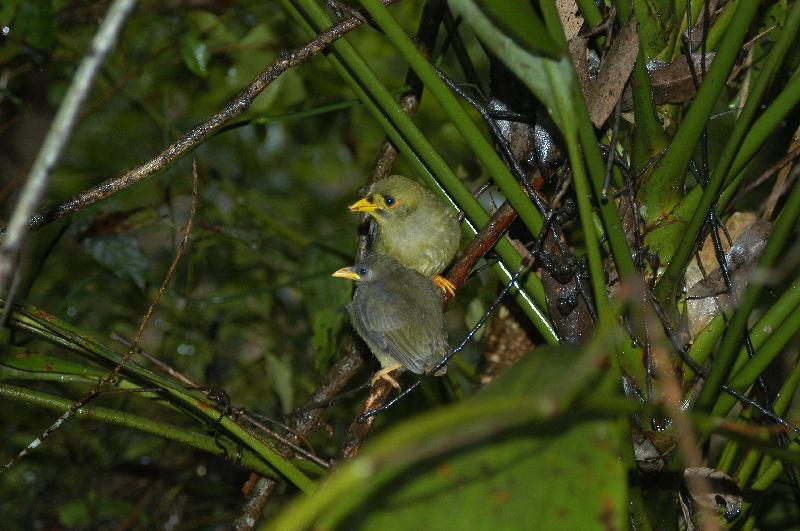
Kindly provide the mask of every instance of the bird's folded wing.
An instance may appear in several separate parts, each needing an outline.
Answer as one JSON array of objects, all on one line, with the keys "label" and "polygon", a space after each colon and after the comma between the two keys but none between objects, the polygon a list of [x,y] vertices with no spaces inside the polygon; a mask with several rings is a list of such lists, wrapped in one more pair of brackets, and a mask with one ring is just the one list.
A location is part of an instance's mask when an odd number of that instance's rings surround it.
[{"label": "bird's folded wing", "polygon": [[436,335],[441,331],[432,329],[430,325],[426,326],[421,322],[419,310],[411,300],[396,292],[386,291],[380,299],[370,298],[360,301],[353,318],[359,321],[362,329],[369,330],[371,339],[400,364],[417,374],[423,373],[429,360],[434,356],[439,339]]}]

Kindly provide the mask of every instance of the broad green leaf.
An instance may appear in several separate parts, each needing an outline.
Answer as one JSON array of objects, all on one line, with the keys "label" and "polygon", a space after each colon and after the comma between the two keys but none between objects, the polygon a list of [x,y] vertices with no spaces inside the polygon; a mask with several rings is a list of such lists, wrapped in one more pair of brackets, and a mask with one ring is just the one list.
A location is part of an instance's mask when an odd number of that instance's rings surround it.
[{"label": "broad green leaf", "polygon": [[513,436],[473,445],[428,461],[424,465],[392,482],[366,501],[371,511],[356,513],[358,517],[345,523],[340,529],[384,530],[393,529],[468,529],[472,530],[557,529],[606,530],[623,521],[626,513],[626,475],[617,453],[612,421],[586,421],[571,426],[559,424],[551,426],[522,429]]},{"label": "broad green leaf", "polygon": [[[600,342],[581,348],[537,349],[483,390],[462,403],[417,416],[395,427],[369,444],[360,457],[339,469],[316,493],[297,502],[267,527],[274,529],[428,529],[604,529],[622,526],[627,516],[626,488],[627,476],[619,458],[616,434],[609,420],[570,417],[570,405],[596,381],[607,347]],[[367,512],[359,510],[364,506],[373,508]]]},{"label": "broad green leaf", "polygon": [[[391,529],[393,521],[398,529],[429,525],[457,529],[528,529],[535,515],[536,527],[543,529],[603,529],[622,521],[626,512],[626,476],[616,452],[617,445],[610,421],[575,421],[568,419],[558,419],[537,427],[522,427],[511,436],[486,438],[486,443],[470,445],[428,462],[415,473],[407,474],[368,501],[380,509],[354,521],[363,523],[363,529]],[[546,409],[563,410],[578,397],[597,373],[598,352],[590,350],[582,356],[577,349],[544,348],[533,352],[470,400],[475,403],[493,398],[534,396]]]}]

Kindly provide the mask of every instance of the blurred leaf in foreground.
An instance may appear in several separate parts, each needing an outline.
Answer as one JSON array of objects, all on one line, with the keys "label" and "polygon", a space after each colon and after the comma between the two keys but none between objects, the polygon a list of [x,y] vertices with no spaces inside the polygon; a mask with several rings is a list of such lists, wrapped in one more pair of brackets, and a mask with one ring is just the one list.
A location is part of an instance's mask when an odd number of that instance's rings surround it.
[{"label": "blurred leaf in foreground", "polygon": [[[424,414],[396,426],[369,444],[362,455],[336,472],[315,495],[300,500],[272,524],[271,528],[303,529],[315,522],[319,528],[362,529],[389,529],[438,528],[459,529],[605,529],[622,527],[626,517],[626,473],[618,456],[618,441],[611,421],[570,415],[571,404],[596,382],[606,351],[599,341],[585,348],[537,349],[472,398],[461,403]],[[359,511],[359,507],[371,507],[370,512]]]}]

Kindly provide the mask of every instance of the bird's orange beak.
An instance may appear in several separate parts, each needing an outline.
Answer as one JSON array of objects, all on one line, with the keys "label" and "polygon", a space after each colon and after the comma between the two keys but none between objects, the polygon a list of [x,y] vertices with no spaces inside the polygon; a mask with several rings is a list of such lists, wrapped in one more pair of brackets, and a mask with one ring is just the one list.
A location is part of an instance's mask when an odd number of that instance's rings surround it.
[{"label": "bird's orange beak", "polygon": [[355,272],[353,267],[346,267],[338,270],[331,275],[334,277],[343,278],[357,281],[362,278]]},{"label": "bird's orange beak", "polygon": [[348,207],[351,212],[362,212],[373,213],[379,210],[380,207],[378,205],[366,198],[364,198],[354,203]]}]

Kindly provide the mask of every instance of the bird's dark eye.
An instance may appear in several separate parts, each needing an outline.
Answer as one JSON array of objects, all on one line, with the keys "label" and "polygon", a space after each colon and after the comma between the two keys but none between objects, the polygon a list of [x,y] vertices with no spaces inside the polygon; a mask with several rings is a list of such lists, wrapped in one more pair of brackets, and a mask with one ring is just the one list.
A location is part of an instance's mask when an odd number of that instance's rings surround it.
[{"label": "bird's dark eye", "polygon": [[368,272],[367,268],[365,267],[358,267],[356,272],[359,276],[363,276],[367,274]]},{"label": "bird's dark eye", "polygon": [[386,195],[388,196],[384,196],[384,200],[386,205],[390,207],[394,207],[396,204],[396,200],[391,196]]}]

